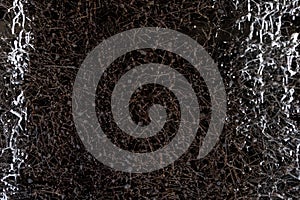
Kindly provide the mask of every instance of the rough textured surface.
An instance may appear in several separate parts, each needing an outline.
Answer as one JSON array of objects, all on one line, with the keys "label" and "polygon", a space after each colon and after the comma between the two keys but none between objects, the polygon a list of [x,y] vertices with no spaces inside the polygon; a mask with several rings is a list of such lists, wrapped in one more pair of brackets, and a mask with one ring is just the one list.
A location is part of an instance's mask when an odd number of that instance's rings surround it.
[{"label": "rough textured surface", "polygon": [[[284,198],[299,199],[299,122],[299,54],[295,55],[290,69],[296,73],[292,76],[288,75],[288,83],[284,82],[287,67],[283,57],[291,43],[287,42],[293,33],[299,32],[299,20],[292,18],[296,13],[287,13],[282,19],[278,44],[289,46],[270,49],[267,37],[263,39],[265,45],[259,46],[259,30],[265,31],[260,20],[267,13],[263,11],[259,12],[254,3],[233,1],[171,1],[167,3],[160,1],[133,1],[116,1],[30,1],[27,7],[31,16],[35,50],[31,52],[29,70],[26,76],[24,86],[28,116],[26,126],[29,137],[23,145],[28,157],[18,182],[19,191],[11,199],[215,199]],[[209,124],[209,99],[205,85],[198,88],[199,92],[206,101],[202,106],[208,111],[204,113],[200,132],[188,152],[172,165],[155,172],[144,174],[132,174],[117,172],[101,164],[86,152],[77,134],[72,120],[71,105],[72,85],[79,67],[88,52],[103,40],[117,33],[133,28],[147,26],[167,27],[185,33],[203,45],[217,63],[226,87],[228,105],[227,120],[219,142],[211,153],[203,159],[197,161],[198,145]],[[154,61],[186,68],[185,75],[193,80],[195,74],[185,61],[171,54],[161,51],[147,50],[143,52],[136,51],[121,58],[112,65],[112,69],[118,66],[131,66]],[[259,58],[259,50],[264,51],[263,60],[275,57],[277,68],[266,64],[261,76],[259,68],[263,65]],[[287,110],[280,110],[283,105],[280,99],[289,102],[290,88],[294,89],[291,107],[287,106]],[[136,150],[130,144],[130,140],[122,142],[113,135],[112,137],[120,147]],[[135,119],[147,123],[147,116],[137,116],[132,112]],[[114,81],[113,75],[103,84],[112,85]],[[295,38],[295,52],[299,50],[299,38]],[[280,8],[272,17],[277,21],[280,14]],[[171,108],[176,109],[176,101],[169,101]],[[299,2],[295,1],[294,7],[299,7]],[[249,51],[248,47],[253,47],[254,51]],[[199,85],[203,84],[203,80],[199,79]],[[251,28],[254,23],[255,30]],[[260,2],[261,5],[269,4]],[[263,80],[264,85],[258,80]],[[146,145],[145,150],[150,150]]]},{"label": "rough textured surface", "polygon": [[0,170],[0,198],[5,200],[12,194],[16,193],[19,189],[17,181],[20,176],[20,169],[24,166],[24,162],[27,156],[25,150],[27,136],[27,132],[25,124],[27,120],[27,110],[25,104],[24,87],[23,89],[24,75],[27,70],[29,59],[29,51],[32,47],[31,43],[30,24],[27,22],[30,20],[25,14],[27,10],[23,6],[24,1],[20,0],[14,0],[13,2],[5,1],[0,2],[0,55],[0,99],[0,130],[1,134],[0,141]]}]

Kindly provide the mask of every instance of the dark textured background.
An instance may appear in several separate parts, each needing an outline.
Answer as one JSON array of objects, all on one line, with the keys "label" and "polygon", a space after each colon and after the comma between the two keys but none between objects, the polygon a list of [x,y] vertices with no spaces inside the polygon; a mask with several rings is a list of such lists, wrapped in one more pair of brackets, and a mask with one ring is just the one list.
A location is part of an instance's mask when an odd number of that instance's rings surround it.
[{"label": "dark textured background", "polygon": [[[276,197],[268,183],[277,180],[278,193],[283,192],[292,197],[299,197],[299,181],[286,176],[285,170],[292,161],[288,159],[278,168],[270,158],[264,156],[267,148],[277,148],[276,144],[265,145],[266,138],[255,128],[249,130],[250,139],[245,135],[237,133],[236,129],[244,115],[241,110],[242,104],[238,102],[238,98],[249,99],[245,92],[251,83],[243,81],[238,75],[243,67],[244,58],[240,57],[244,48],[241,43],[249,35],[249,26],[245,24],[243,33],[236,28],[236,21],[247,12],[247,3],[240,3],[237,10],[231,1],[167,1],[116,1],[31,1],[27,6],[29,15],[35,18],[32,23],[35,50],[30,53],[30,65],[24,86],[29,116],[26,124],[30,138],[24,140],[28,158],[18,183],[20,190],[12,199],[225,199],[252,198],[271,193]],[[137,27],[160,27],[173,29],[189,35],[205,48],[217,63],[226,88],[228,104],[227,120],[219,141],[213,151],[203,159],[196,161],[197,147],[202,137],[200,133],[187,153],[172,165],[155,172],[143,174],[131,174],[114,171],[96,160],[86,151],[78,136],[72,119],[71,106],[72,87],[78,70],[86,55],[103,40],[117,33]],[[151,61],[173,63],[178,66],[185,62],[171,54],[167,54],[165,59],[159,51],[148,50],[143,57],[137,52],[114,63],[115,68],[119,65],[135,65]],[[209,117],[203,115],[202,130],[207,129]],[[204,86],[200,93],[205,97],[207,91]],[[192,70],[186,70],[187,76],[191,76]],[[255,118],[253,113],[248,113],[248,118]],[[266,161],[264,165],[259,165],[262,160]]]}]

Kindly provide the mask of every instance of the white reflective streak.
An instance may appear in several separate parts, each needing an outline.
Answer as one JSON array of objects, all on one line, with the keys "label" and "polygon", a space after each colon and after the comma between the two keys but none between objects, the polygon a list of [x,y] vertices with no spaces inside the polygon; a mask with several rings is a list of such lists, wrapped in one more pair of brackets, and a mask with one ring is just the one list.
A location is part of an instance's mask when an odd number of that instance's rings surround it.
[{"label": "white reflective streak", "polygon": [[[247,9],[247,13],[236,23],[238,28],[249,26],[249,33],[242,45],[245,51],[241,53],[241,57],[245,59],[245,66],[241,69],[240,73],[242,81],[248,81],[252,80],[252,86],[247,88],[254,104],[242,107],[242,113],[254,113],[256,118],[242,123],[236,130],[241,134],[247,134],[249,131],[248,127],[257,127],[260,132],[254,134],[261,134],[267,138],[265,142],[266,146],[271,141],[275,142],[281,146],[279,149],[272,149],[282,155],[283,159],[288,148],[290,158],[294,159],[294,163],[287,173],[300,181],[299,155],[300,137],[299,127],[297,127],[296,121],[290,119],[291,114],[299,114],[299,109],[295,108],[299,102],[299,94],[296,94],[293,82],[292,82],[295,75],[300,73],[300,57],[297,49],[300,44],[298,32],[286,32],[286,25],[284,23],[284,17],[289,17],[287,21],[295,20],[300,14],[300,0],[271,0],[263,1],[247,0],[247,6],[243,9]],[[278,105],[280,118],[269,117],[268,108],[264,107],[262,104],[269,101],[274,102]],[[273,129],[274,123],[279,129],[281,133],[274,133]],[[277,187],[274,181],[273,192],[277,193]],[[240,1],[234,0],[236,8]],[[283,138],[293,138],[283,142]],[[279,166],[275,158],[273,163]],[[284,142],[290,142],[288,146]],[[275,92],[270,92],[274,89],[275,87]],[[240,102],[245,101],[240,98]],[[279,194],[283,196],[288,194]],[[262,164],[267,162],[261,161]],[[278,137],[273,137],[278,134]]]},{"label": "white reflective streak", "polygon": [[30,26],[30,19],[25,15],[24,6],[27,2],[26,0],[15,0],[12,2],[12,6],[8,11],[12,14],[11,33],[14,39],[10,40],[6,38],[2,38],[7,44],[11,48],[7,55],[7,60],[8,62],[5,66],[9,75],[10,83],[5,89],[15,91],[16,96],[9,99],[10,101],[9,109],[1,118],[1,122],[3,125],[3,133],[6,138],[5,148],[1,149],[0,156],[12,155],[12,160],[3,167],[1,169],[0,178],[1,184],[5,186],[0,189],[0,200],[14,199],[13,195],[19,190],[17,180],[20,174],[20,167],[25,161],[27,157],[26,152],[18,147],[18,140],[20,136],[27,136],[26,129],[23,124],[27,119],[27,110],[25,106],[25,100],[24,93],[22,89],[22,83],[24,79],[24,74],[26,73],[29,60],[29,50],[33,48],[33,47],[30,43],[32,39],[32,33],[28,30]]}]

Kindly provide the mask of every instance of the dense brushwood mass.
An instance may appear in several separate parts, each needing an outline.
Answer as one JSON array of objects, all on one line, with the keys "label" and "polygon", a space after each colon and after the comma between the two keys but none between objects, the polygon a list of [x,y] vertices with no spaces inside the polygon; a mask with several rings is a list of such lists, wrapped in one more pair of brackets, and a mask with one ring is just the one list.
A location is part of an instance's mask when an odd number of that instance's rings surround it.
[{"label": "dense brushwood mass", "polygon": [[[255,112],[244,113],[241,108],[247,104],[247,91],[252,82],[240,79],[240,70],[244,68],[244,48],[242,42],[250,33],[249,24],[245,23],[242,32],[236,28],[236,21],[247,14],[247,3],[240,3],[237,9],[231,1],[176,1],[125,1],[120,0],[108,1],[41,1],[30,1],[26,6],[32,20],[32,28],[35,50],[31,51],[29,68],[24,85],[28,115],[27,127],[29,138],[23,140],[28,157],[18,182],[20,190],[13,199],[225,199],[252,198],[263,195],[275,197],[278,192],[294,198],[299,197],[299,181],[284,174],[291,160],[282,161],[278,158],[281,166],[273,165],[274,160],[264,155],[268,149],[277,148],[277,144],[268,143],[266,138],[257,128],[249,129],[247,135],[237,132],[237,128],[245,117],[255,121]],[[187,61],[171,53],[159,50],[147,49],[130,53],[115,61],[104,78],[104,83],[99,84],[96,103],[101,100],[101,94],[110,95],[112,87],[116,82],[116,77],[124,74],[124,68],[152,62],[167,64],[181,72],[189,81],[193,82],[193,87],[199,98],[199,104],[202,109],[200,129],[195,140],[187,152],[173,164],[163,169],[154,172],[142,174],[132,174],[116,171],[100,163],[86,151],[76,131],[72,115],[71,101],[73,84],[79,67],[89,52],[103,40],[120,32],[139,27],[158,27],[174,29],[188,35],[204,47],[218,65],[227,93],[227,119],[219,141],[213,150],[205,158],[197,160],[198,150],[210,120],[210,98],[204,81]],[[98,114],[102,111],[108,112],[109,105],[99,103],[97,107],[98,118],[110,139],[119,147],[136,152],[146,152],[168,143],[176,133],[180,111],[173,93],[158,87],[158,91],[151,91],[151,85],[139,94],[133,94],[130,104],[133,120],[147,124],[149,120],[147,114],[142,115],[136,110],[145,109],[155,102],[166,106],[174,122],[165,127],[165,131],[152,140],[153,144],[149,144],[144,140],[137,141],[116,130],[110,118],[101,118]],[[148,95],[150,91],[162,98],[165,102],[152,97],[142,98],[143,95]],[[268,182],[277,182],[277,193],[269,186]],[[295,81],[296,88],[299,93],[299,82]],[[274,105],[275,101],[261,107]],[[300,25],[285,28],[295,29]],[[291,117],[298,118],[297,113]],[[146,108],[141,108],[144,102]],[[239,102],[241,98],[246,100]],[[0,19],[2,14],[0,8]]]}]

